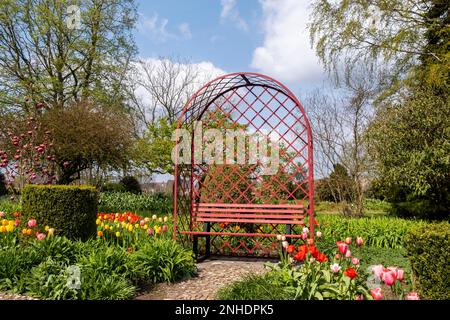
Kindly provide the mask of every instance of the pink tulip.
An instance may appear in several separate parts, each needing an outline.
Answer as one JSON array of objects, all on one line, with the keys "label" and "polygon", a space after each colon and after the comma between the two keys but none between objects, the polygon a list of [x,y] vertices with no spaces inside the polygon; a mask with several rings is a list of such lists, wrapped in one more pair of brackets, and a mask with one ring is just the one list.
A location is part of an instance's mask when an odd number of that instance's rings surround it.
[{"label": "pink tulip", "polygon": [[345,254],[347,252],[348,246],[345,242],[339,241],[338,240],[337,245],[338,249],[340,253]]},{"label": "pink tulip", "polygon": [[0,217],[5,217],[6,215],[6,213],[4,212],[0,212]]},{"label": "pink tulip", "polygon": [[386,285],[391,286],[395,283],[396,279],[395,273],[389,270],[384,272],[383,271],[382,279]]},{"label": "pink tulip", "polygon": [[355,258],[352,259],[352,264],[354,265],[358,265],[359,263],[359,259],[355,257]]},{"label": "pink tulip", "polygon": [[381,288],[375,288],[370,291],[370,292],[374,300],[382,300],[383,296],[382,297],[382,292]]},{"label": "pink tulip", "polygon": [[37,239],[41,241],[42,240],[46,237],[46,235],[42,233],[40,233],[36,235]]},{"label": "pink tulip", "polygon": [[31,228],[35,227],[37,224],[36,220],[34,219],[32,219],[28,221],[28,226]]},{"label": "pink tulip", "polygon": [[420,300],[419,296],[418,296],[417,292],[411,292],[406,295],[406,300]]},{"label": "pink tulip", "polygon": [[163,225],[162,228],[162,232],[166,232],[168,229],[167,225]]},{"label": "pink tulip", "polygon": [[308,235],[307,233],[302,233],[302,239],[305,240],[307,239]]},{"label": "pink tulip", "polygon": [[322,235],[323,234],[319,231],[318,232],[317,230],[316,235],[319,239]]},{"label": "pink tulip", "polygon": [[140,225],[141,227],[145,225],[145,221],[144,220],[140,220]]},{"label": "pink tulip", "polygon": [[352,243],[352,238],[351,237],[347,237],[345,240],[345,243],[349,245]]},{"label": "pink tulip", "polygon": [[340,254],[336,254],[335,257],[336,259],[340,259],[341,258]]},{"label": "pink tulip", "polygon": [[387,271],[388,270],[392,272],[394,277],[397,278],[398,272],[398,268],[393,266],[389,266],[391,267],[387,267]]},{"label": "pink tulip", "polygon": [[150,237],[153,233],[153,232],[152,228],[149,228],[147,231],[147,233]]},{"label": "pink tulip", "polygon": [[364,242],[362,237],[357,237],[356,242],[357,246],[362,246]]},{"label": "pink tulip", "polygon": [[346,254],[345,252],[345,257],[348,258],[352,257],[351,256],[351,251],[349,250],[347,250]]},{"label": "pink tulip", "polygon": [[15,227],[19,227],[20,225],[20,220],[18,219],[17,218],[14,222]]},{"label": "pink tulip", "polygon": [[397,280],[402,281],[404,280],[404,270],[402,269],[398,269],[397,272]]},{"label": "pink tulip", "polygon": [[377,279],[381,279],[383,274],[384,269],[383,265],[376,265],[372,267],[372,271]]},{"label": "pink tulip", "polygon": [[360,301],[365,300],[364,296],[362,295],[360,295],[356,297],[356,300]]}]

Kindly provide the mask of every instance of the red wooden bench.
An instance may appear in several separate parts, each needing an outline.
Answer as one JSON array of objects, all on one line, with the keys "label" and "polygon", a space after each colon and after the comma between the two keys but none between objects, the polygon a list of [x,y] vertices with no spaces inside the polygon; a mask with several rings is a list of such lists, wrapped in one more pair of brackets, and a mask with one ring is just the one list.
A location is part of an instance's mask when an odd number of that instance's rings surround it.
[{"label": "red wooden bench", "polygon": [[194,251],[197,256],[198,250],[198,237],[206,237],[206,256],[209,256],[210,248],[210,235],[217,235],[246,236],[257,236],[276,237],[278,234],[239,233],[235,233],[226,231],[218,232],[211,232],[211,224],[218,223],[242,223],[265,224],[282,224],[286,225],[286,233],[288,236],[291,232],[291,225],[304,225],[305,209],[302,204],[239,204],[217,203],[195,203],[193,210],[193,216],[194,222],[203,222],[204,226],[203,231],[197,231],[185,232],[194,235]]}]

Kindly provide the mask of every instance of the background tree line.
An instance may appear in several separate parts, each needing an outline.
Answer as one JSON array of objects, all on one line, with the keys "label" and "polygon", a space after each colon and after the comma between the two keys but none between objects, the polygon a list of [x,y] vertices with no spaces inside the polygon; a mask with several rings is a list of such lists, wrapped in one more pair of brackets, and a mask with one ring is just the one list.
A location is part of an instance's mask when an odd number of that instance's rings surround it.
[{"label": "background tree line", "polygon": [[[346,213],[359,216],[364,214],[364,199],[368,194],[390,201],[396,214],[437,218],[449,217],[450,134],[449,77],[449,3],[443,0],[351,0],[315,0],[309,27],[312,45],[333,81],[334,88],[321,88],[304,98],[304,104],[312,121],[316,153],[316,176],[321,177],[316,190],[319,198],[343,203]],[[189,96],[210,77],[193,64],[178,58],[162,58],[154,61],[137,59],[137,48],[132,35],[137,19],[137,6],[134,0],[5,0],[0,3],[0,147],[13,155],[16,151],[8,131],[20,136],[26,128],[22,125],[31,117],[40,120],[39,130],[51,132],[53,159],[58,183],[73,183],[81,178],[100,186],[113,171],[123,176],[136,171],[145,175],[173,172],[170,154],[173,143],[170,138],[178,117]],[[74,4],[81,9],[81,27],[72,29],[67,26],[67,7]]]}]

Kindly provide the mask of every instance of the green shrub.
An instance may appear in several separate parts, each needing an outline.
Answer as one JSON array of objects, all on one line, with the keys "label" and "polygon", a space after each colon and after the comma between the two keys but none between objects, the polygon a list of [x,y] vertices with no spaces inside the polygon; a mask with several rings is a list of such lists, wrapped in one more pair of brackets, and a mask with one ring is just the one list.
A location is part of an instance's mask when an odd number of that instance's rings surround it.
[{"label": "green shrub", "polygon": [[106,192],[100,194],[99,211],[109,213],[131,211],[140,214],[148,214],[150,213],[163,214],[173,213],[173,196],[162,193],[157,193],[152,195],[140,194],[139,195],[130,193],[114,193]]},{"label": "green shrub", "polygon": [[83,240],[95,235],[96,231],[96,225],[95,223],[97,214],[98,192],[94,187],[86,186],[56,186],[34,185],[26,185],[22,193],[22,210],[23,218],[27,220],[33,218],[37,220],[39,225],[47,225],[55,228],[58,234],[70,238],[79,238]]},{"label": "green shrub", "polygon": [[125,192],[125,189],[123,185],[119,183],[106,183],[102,185],[101,190],[103,192]]},{"label": "green shrub", "polygon": [[142,193],[142,190],[139,182],[135,177],[131,176],[125,176],[120,180],[120,184],[122,185],[125,192],[129,192],[134,194],[138,194]]},{"label": "green shrub", "polygon": [[441,223],[439,224],[430,224],[426,226],[421,226],[409,231],[405,237],[405,245],[418,291],[423,299],[450,299],[450,223]]},{"label": "green shrub", "polygon": [[192,251],[185,249],[174,241],[165,239],[156,239],[156,238],[144,245],[132,255],[135,267],[135,270],[140,270],[141,274],[141,281],[163,282],[174,282],[174,281],[190,277],[196,274],[196,267]]},{"label": "green shrub", "polygon": [[439,202],[437,203],[433,201],[425,199],[415,199],[417,200],[405,201],[401,201],[393,202],[390,211],[391,214],[401,217],[409,217],[426,219],[435,220],[444,220],[450,218],[449,213],[449,204],[444,202]]}]

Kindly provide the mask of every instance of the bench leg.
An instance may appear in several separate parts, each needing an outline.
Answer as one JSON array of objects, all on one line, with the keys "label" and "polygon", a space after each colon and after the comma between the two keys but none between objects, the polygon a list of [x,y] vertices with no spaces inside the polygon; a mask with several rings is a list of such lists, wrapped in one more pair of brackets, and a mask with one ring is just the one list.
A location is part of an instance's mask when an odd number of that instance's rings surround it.
[{"label": "bench leg", "polygon": [[[286,226],[286,234],[290,235],[291,233],[291,225],[289,224],[287,225]],[[288,243],[291,243],[291,239],[289,236],[287,239]]]},{"label": "bench leg", "polygon": [[193,250],[195,258],[196,260],[198,257],[198,235],[194,235],[193,238]]},{"label": "bench leg", "polygon": [[[205,256],[206,258],[210,257],[211,245],[211,236],[208,234],[206,237],[206,241]],[[204,231],[206,232],[210,232],[210,223],[208,222],[209,223],[204,223]]]}]

